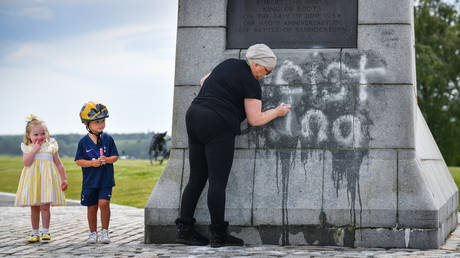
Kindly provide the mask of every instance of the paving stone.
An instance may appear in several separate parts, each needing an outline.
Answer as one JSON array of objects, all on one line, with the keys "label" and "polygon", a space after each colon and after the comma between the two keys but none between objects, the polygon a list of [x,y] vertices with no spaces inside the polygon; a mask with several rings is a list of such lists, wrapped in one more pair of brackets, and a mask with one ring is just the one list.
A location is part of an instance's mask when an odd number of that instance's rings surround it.
[{"label": "paving stone", "polygon": [[[86,220],[86,208],[81,206],[53,208],[52,212],[51,231],[53,238],[49,243],[41,243],[30,244],[25,241],[30,233],[30,209],[14,207],[3,207],[0,211],[0,237],[8,236],[8,242],[0,241],[0,256],[37,257],[41,256],[56,257],[82,256],[87,257],[130,257],[134,256],[149,257],[280,257],[307,257],[311,256],[330,257],[378,257],[399,256],[422,257],[451,257],[460,255],[460,226],[454,231],[444,245],[437,249],[426,250],[412,249],[354,248],[331,246],[316,246],[312,245],[294,246],[262,245],[253,245],[241,247],[227,247],[219,248],[187,246],[178,244],[143,244],[144,210],[131,207],[112,204],[111,209],[112,215],[110,225],[111,243],[106,245],[102,244],[88,245],[85,242],[88,232],[88,226]],[[431,236],[429,232],[414,232],[410,240],[412,242],[422,238]]]}]

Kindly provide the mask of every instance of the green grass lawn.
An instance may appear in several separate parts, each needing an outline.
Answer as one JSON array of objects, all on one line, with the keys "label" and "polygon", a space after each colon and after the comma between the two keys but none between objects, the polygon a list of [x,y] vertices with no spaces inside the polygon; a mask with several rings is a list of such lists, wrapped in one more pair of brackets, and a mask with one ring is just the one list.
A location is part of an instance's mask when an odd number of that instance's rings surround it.
[{"label": "green grass lawn", "polygon": [[[115,181],[116,185],[113,189],[111,202],[113,203],[143,208],[147,201],[166,163],[165,161],[162,165],[155,164],[153,167],[148,160],[119,160],[114,164],[115,168]],[[14,157],[0,156],[0,192],[4,192],[15,193],[23,166],[22,157]],[[76,165],[72,158],[61,158],[66,169],[68,180],[68,188],[65,193],[68,199],[80,200],[80,196],[82,180],[82,173],[81,168]]]},{"label": "green grass lawn", "polygon": [[[453,178],[456,184],[458,189],[460,189],[460,167],[449,167],[449,171],[450,171]],[[460,210],[460,205],[459,206],[459,212]],[[460,199],[459,202],[460,203]]]}]

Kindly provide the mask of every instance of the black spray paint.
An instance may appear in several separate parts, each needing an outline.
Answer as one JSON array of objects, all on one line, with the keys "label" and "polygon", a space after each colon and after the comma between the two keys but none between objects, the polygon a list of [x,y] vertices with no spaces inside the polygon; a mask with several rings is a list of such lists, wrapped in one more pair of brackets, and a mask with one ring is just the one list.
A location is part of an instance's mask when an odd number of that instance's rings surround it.
[{"label": "black spray paint", "polygon": [[[289,198],[289,175],[295,164],[296,149],[323,149],[330,152],[332,159],[331,178],[326,180],[332,180],[338,196],[345,180],[346,184],[348,204],[350,211],[350,224],[354,229],[346,230],[349,237],[356,226],[360,224],[362,210],[359,179],[359,171],[363,162],[368,155],[369,138],[369,127],[372,123],[369,116],[366,87],[366,79],[370,76],[383,76],[386,65],[385,61],[371,51],[355,54],[312,54],[303,59],[297,57],[280,61],[272,76],[263,81],[262,88],[262,96],[263,110],[274,108],[281,102],[293,105],[291,111],[286,117],[279,118],[264,126],[251,128],[249,140],[258,148],[275,150],[276,160],[276,179],[278,190],[282,195],[282,228],[278,237],[283,245],[289,245],[289,232],[295,229],[289,226],[287,202]],[[300,151],[300,159],[307,176],[306,165],[312,153],[308,151]],[[337,231],[319,230],[327,235],[321,235],[321,242],[329,243],[333,236],[323,232],[335,232]],[[308,236],[309,229],[304,234],[308,243],[314,241]],[[359,202],[359,221],[357,221],[356,203]],[[326,219],[326,214],[322,210],[320,221]],[[281,174],[281,190],[279,186],[278,174]],[[352,242],[348,236],[347,241]]]}]

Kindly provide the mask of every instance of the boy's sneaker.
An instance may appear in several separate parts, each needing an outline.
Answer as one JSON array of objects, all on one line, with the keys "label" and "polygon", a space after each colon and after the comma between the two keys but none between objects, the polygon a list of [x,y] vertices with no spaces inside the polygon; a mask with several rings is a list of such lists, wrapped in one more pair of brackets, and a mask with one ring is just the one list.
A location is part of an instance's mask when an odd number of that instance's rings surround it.
[{"label": "boy's sneaker", "polygon": [[89,244],[95,244],[97,242],[98,238],[98,236],[96,232],[91,232],[86,242]]},{"label": "boy's sneaker", "polygon": [[31,236],[28,240],[28,242],[33,243],[39,242],[40,240],[40,236],[37,234],[35,234]]},{"label": "boy's sneaker", "polygon": [[47,241],[51,240],[51,237],[49,233],[42,233],[41,238],[42,240]]},{"label": "boy's sneaker", "polygon": [[106,244],[110,243],[110,239],[108,230],[104,229],[103,229],[101,233],[101,238],[100,242],[104,244]]}]

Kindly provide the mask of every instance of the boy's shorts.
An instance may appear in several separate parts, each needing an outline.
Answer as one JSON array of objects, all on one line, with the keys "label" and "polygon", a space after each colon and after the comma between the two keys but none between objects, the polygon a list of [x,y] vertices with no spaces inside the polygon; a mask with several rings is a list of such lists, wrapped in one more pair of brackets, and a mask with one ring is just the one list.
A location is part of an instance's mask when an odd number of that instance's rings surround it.
[{"label": "boy's shorts", "polygon": [[81,205],[88,206],[98,205],[98,200],[103,199],[108,200],[110,201],[112,193],[112,187],[107,187],[109,188],[83,188],[81,194]]}]

